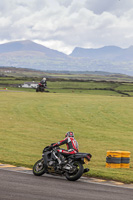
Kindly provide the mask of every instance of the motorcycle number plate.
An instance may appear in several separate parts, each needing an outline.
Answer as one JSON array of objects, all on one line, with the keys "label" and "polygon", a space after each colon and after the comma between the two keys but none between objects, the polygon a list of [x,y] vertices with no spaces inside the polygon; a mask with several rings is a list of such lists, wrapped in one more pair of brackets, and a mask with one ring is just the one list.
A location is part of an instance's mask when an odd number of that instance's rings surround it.
[{"label": "motorcycle number plate", "polygon": [[88,162],[87,158],[84,158],[85,165],[86,163],[88,166],[89,160]]}]

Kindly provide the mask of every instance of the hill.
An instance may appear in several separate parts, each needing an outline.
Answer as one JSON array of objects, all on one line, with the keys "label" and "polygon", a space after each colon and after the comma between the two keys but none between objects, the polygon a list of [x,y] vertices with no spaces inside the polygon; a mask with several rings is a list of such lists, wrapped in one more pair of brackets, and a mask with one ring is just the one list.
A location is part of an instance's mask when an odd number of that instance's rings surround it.
[{"label": "hill", "polygon": [[42,45],[36,43],[29,40],[25,40],[23,41],[19,41],[11,42],[3,44],[0,45],[0,53],[11,53],[16,52],[14,53],[21,52],[38,52],[43,53],[46,55],[44,56],[53,57],[68,57],[65,54],[55,50],[50,49]]},{"label": "hill", "polygon": [[76,47],[70,55],[70,56],[75,57],[81,57],[93,59],[112,59],[118,55],[122,52],[122,49],[118,47],[114,46],[107,46],[105,47],[104,47],[96,49],[88,49],[77,47]]},{"label": "hill", "polygon": [[127,61],[133,61],[133,46],[128,47],[130,48],[125,49],[119,48],[121,47],[113,46],[106,46],[101,48],[95,49],[88,49],[77,47],[76,47],[70,55],[70,56],[75,57],[81,58],[98,59],[103,60],[101,59],[113,61],[117,61],[121,62],[122,60]]},{"label": "hill", "polygon": [[116,46],[108,46],[97,49],[87,49],[76,47],[70,55],[65,54],[56,50],[50,49],[42,45],[36,43],[29,40],[25,40],[23,41],[18,41],[6,43],[0,45],[0,66],[16,67],[25,68],[30,68],[38,70],[44,70],[67,71],[99,71],[115,73],[120,73],[129,75],[133,75],[133,46],[126,49],[121,48]]}]

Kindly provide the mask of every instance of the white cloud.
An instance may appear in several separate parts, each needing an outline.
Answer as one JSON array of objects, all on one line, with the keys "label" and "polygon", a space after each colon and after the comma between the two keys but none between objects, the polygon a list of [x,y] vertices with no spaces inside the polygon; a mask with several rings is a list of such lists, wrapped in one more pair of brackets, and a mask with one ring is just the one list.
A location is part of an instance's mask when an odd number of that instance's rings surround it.
[{"label": "white cloud", "polygon": [[133,44],[133,39],[132,35],[133,31],[133,1],[127,0],[81,0],[15,0],[5,0],[0,2],[0,41],[11,41],[15,40],[28,39],[36,41],[51,48],[56,49],[63,52],[70,53],[74,47],[78,46],[82,47],[91,48],[100,47],[106,45],[115,45],[123,47],[127,47]]}]

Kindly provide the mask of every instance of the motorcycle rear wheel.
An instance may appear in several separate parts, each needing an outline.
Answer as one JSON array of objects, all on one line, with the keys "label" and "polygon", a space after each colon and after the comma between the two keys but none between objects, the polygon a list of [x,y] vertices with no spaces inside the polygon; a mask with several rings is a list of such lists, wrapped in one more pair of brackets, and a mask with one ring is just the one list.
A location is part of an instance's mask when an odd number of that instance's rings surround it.
[{"label": "motorcycle rear wheel", "polygon": [[76,166],[76,171],[75,169],[74,173],[68,173],[68,172],[65,174],[66,178],[70,181],[75,181],[79,179],[82,175],[84,170],[83,165],[78,161],[76,161],[72,164]]},{"label": "motorcycle rear wheel", "polygon": [[34,165],[33,168],[33,173],[35,176],[39,176],[43,175],[46,171],[44,164],[43,159],[38,160]]}]

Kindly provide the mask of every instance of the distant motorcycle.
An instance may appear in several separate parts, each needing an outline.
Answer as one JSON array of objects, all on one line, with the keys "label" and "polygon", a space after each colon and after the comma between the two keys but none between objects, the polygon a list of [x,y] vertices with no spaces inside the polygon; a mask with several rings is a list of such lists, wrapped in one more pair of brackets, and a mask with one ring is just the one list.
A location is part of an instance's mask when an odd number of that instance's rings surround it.
[{"label": "distant motorcycle", "polygon": [[37,92],[44,92],[46,87],[44,84],[39,83],[37,86],[36,91]]},{"label": "distant motorcycle", "polygon": [[[70,181],[75,181],[79,179],[82,175],[84,173],[89,171],[89,169],[88,168],[84,169],[83,164],[88,164],[92,156],[90,153],[78,153],[70,155],[70,154],[65,156],[65,157],[62,155],[57,152],[57,149],[59,149],[59,147],[55,147],[51,150],[50,151],[49,146],[48,146],[44,148],[42,156],[42,159],[39,160],[34,164],[33,169],[33,174],[37,176],[40,176],[44,174],[44,173],[54,175],[63,175]],[[59,164],[58,159],[60,158],[61,162],[62,160],[61,164]],[[59,154],[59,158],[57,155]]]}]

